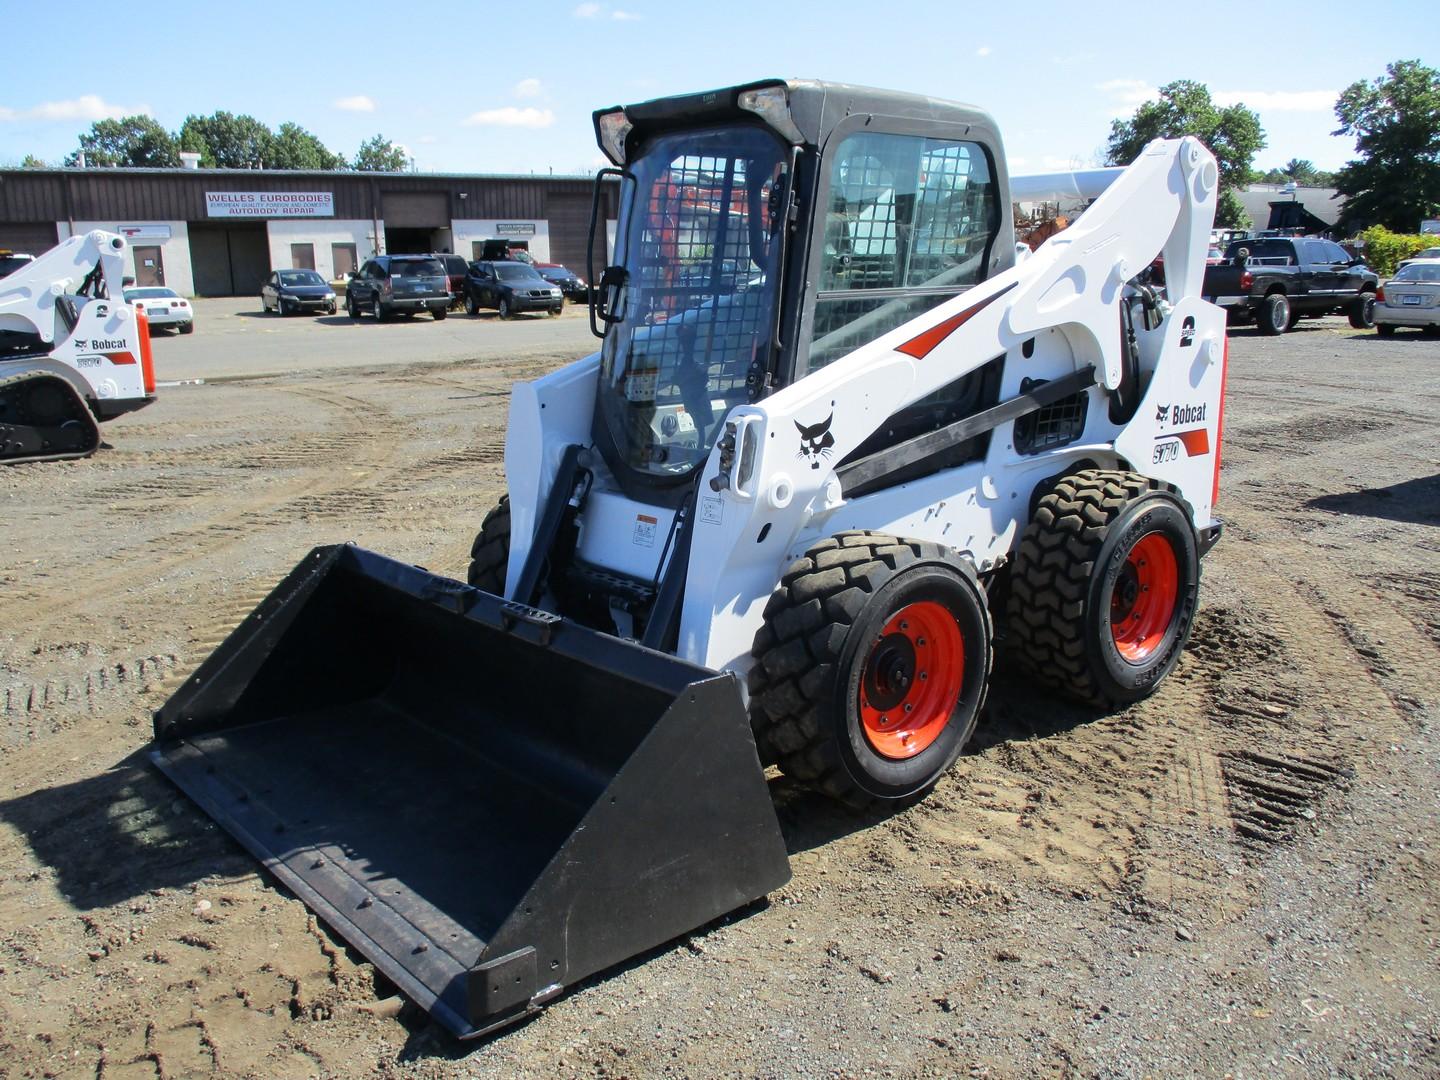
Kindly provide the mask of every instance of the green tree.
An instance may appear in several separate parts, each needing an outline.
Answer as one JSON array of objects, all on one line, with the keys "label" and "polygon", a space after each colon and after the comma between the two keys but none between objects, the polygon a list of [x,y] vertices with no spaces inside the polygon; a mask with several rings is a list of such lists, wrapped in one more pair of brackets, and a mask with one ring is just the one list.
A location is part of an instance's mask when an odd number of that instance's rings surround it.
[{"label": "green tree", "polygon": [[332,152],[314,135],[296,124],[287,122],[282,124],[273,138],[271,156],[266,163],[268,167],[278,169],[335,170],[345,168],[347,164],[343,157]]},{"label": "green tree", "polygon": [[1160,88],[1158,100],[1143,103],[1129,120],[1113,120],[1107,147],[1107,164],[1128,166],[1151,140],[1192,135],[1201,139],[1216,156],[1221,178],[1215,224],[1222,227],[1249,227],[1249,219],[1235,192],[1252,181],[1251,164],[1255,155],[1267,145],[1258,115],[1240,103],[1222,109],[1215,105],[1205,84],[1183,79]]},{"label": "green tree", "polygon": [[106,119],[95,122],[89,132],[79,136],[79,149],[64,160],[67,166],[78,166],[82,153],[87,167],[127,166],[134,167],[171,167],[180,165],[176,141],[158,122],[147,116],[137,115],[118,119]]},{"label": "green tree", "polygon": [[377,134],[362,144],[354,159],[353,168],[360,171],[399,172],[407,168],[408,158],[404,147],[396,145],[381,135]]},{"label": "green tree", "polygon": [[1353,136],[1359,158],[1346,164],[1337,174],[1336,187],[1347,199],[1340,225],[1349,231],[1364,225],[1380,224],[1395,232],[1407,233],[1417,230],[1422,219],[1435,216],[1440,207],[1440,72],[1413,59],[1387,65],[1387,75],[1368,82],[1358,80],[1343,91],[1334,108],[1341,125],[1335,134]]},{"label": "green tree", "polygon": [[204,167],[250,169],[268,166],[273,155],[275,137],[267,126],[250,115],[237,115],[221,110],[208,117],[192,115],[186,118],[178,134],[179,150],[201,153],[200,165]]},{"label": "green tree", "polygon": [[26,154],[21,164],[21,168],[47,168],[47,163],[32,154]]}]

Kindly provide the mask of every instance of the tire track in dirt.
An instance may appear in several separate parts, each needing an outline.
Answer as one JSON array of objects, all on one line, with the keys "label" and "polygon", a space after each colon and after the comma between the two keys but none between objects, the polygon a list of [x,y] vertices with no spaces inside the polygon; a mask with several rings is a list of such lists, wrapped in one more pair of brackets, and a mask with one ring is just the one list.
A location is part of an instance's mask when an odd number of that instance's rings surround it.
[{"label": "tire track in dirt", "polygon": [[[74,574],[81,587],[43,592],[35,609],[14,613],[15,625],[26,625],[28,640],[41,640],[52,625],[68,617],[76,604],[91,602],[135,585],[137,565],[151,581],[180,566],[202,562],[272,527],[277,518],[304,511],[291,509],[307,500],[336,499],[360,486],[362,477],[373,483],[374,475],[392,467],[403,443],[406,427],[384,408],[356,395],[314,387],[286,386],[281,389],[329,408],[339,429],[301,435],[275,451],[276,458],[262,467],[304,466],[301,475],[245,493],[239,500],[230,492],[213,492],[213,505],[196,508],[205,516],[195,523],[155,535],[133,547],[105,552]],[[0,665],[11,662],[15,649],[0,654]],[[170,500],[161,500],[156,509],[169,509]],[[346,466],[335,469],[335,459],[343,457]],[[64,574],[65,566],[50,569],[52,574]]]}]

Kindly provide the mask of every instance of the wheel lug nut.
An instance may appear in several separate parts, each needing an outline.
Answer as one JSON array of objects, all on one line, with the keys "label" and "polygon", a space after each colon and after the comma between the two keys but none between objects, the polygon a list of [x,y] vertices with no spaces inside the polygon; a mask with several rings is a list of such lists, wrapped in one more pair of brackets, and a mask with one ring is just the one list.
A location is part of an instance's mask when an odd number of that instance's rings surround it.
[{"label": "wheel lug nut", "polygon": [[903,632],[903,630],[908,630],[908,622],[902,621],[900,624],[900,628]]},{"label": "wheel lug nut", "polygon": [[913,705],[908,703],[904,705],[904,711],[909,714],[913,709]]},{"label": "wheel lug nut", "polygon": [[923,681],[928,679],[928,673],[923,671],[919,673],[919,679]]},{"label": "wheel lug nut", "polygon": [[926,646],[926,639],[923,637],[919,637],[916,642],[918,646]]}]

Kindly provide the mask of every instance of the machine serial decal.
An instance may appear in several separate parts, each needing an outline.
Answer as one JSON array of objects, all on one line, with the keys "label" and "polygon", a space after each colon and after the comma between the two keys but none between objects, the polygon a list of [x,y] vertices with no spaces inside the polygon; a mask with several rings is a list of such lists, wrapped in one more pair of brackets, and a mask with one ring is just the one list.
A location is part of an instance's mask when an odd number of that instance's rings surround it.
[{"label": "machine serial decal", "polygon": [[819,469],[821,460],[832,455],[835,441],[830,429],[834,416],[833,412],[824,422],[806,427],[795,420],[795,425],[800,434],[801,441],[797,456],[809,462],[812,469]]},{"label": "machine serial decal", "polygon": [[1187,457],[1198,457],[1210,454],[1209,429],[1199,428],[1180,432],[1156,436],[1157,442],[1152,455],[1152,464],[1160,464],[1178,459],[1182,445]]},{"label": "machine serial decal", "polygon": [[1195,320],[1193,316],[1186,316],[1182,323],[1179,345],[1183,348],[1192,346],[1195,333]]}]

